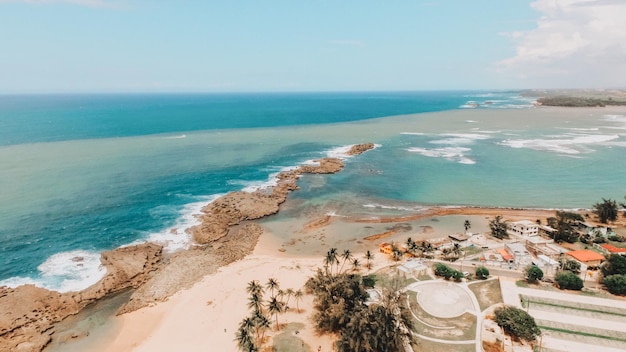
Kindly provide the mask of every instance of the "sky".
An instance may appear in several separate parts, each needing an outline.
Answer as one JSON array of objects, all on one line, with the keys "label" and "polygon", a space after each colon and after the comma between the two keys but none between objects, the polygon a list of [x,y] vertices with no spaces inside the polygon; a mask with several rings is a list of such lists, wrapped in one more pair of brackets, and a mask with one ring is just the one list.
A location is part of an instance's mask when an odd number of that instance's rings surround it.
[{"label": "sky", "polygon": [[554,88],[626,88],[626,0],[399,0],[387,2],[376,0],[266,0],[262,1],[124,0],[0,0],[0,94],[30,93],[154,92],[377,91]]}]

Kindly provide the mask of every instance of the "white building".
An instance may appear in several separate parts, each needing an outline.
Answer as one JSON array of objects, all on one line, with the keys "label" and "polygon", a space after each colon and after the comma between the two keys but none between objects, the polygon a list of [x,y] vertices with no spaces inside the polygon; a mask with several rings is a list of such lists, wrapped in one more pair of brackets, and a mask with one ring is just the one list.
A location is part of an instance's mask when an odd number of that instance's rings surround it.
[{"label": "white building", "polygon": [[533,259],[530,253],[523,244],[515,242],[517,243],[506,243],[505,247],[509,253],[513,256],[513,262],[517,265],[521,265],[525,266],[531,264]]},{"label": "white building", "polygon": [[537,236],[539,233],[539,226],[537,223],[527,220],[523,220],[510,223],[510,228],[509,232],[516,236],[525,238],[533,236]]},{"label": "white building", "polygon": [[417,260],[409,260],[403,264],[397,267],[399,268],[397,269],[405,273],[410,274],[416,277],[427,272],[428,267],[424,265],[421,261]]}]

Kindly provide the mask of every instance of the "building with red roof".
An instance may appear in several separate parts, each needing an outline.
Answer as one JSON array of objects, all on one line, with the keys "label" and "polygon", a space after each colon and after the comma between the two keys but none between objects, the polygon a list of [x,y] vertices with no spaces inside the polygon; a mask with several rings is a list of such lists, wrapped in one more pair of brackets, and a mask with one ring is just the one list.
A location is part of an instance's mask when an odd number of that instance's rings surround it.
[{"label": "building with red roof", "polygon": [[604,256],[596,252],[589,250],[576,250],[565,253],[567,254],[565,255],[577,261],[582,265],[589,266],[598,266],[607,259]]},{"label": "building with red roof", "polygon": [[598,246],[601,250],[607,254],[613,254],[626,255],[626,248],[622,248],[616,247],[610,244],[605,244],[603,243]]}]

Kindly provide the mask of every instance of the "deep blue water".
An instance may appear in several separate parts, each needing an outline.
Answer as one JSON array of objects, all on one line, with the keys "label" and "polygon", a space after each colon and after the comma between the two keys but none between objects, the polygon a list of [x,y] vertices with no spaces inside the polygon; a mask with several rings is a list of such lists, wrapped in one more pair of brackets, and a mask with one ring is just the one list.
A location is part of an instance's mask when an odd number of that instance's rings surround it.
[{"label": "deep blue water", "polygon": [[[327,150],[354,142],[350,133],[336,134],[333,124],[395,115],[458,109],[470,101],[494,101],[487,108],[524,107],[529,101],[518,97],[516,92],[401,92],[394,93],[202,94],[142,95],[56,95],[0,96],[0,279],[0,283],[14,285],[27,282],[62,290],[80,288],[99,279],[99,252],[123,245],[156,237],[172,239],[171,229],[183,230],[189,221],[189,215],[213,196],[267,181],[271,174],[282,168],[320,157]],[[363,183],[359,192],[400,199],[408,197],[402,186],[409,181],[402,179],[393,188],[373,181]],[[324,193],[342,187],[342,176],[328,178],[332,182]],[[316,131],[302,126],[330,126]],[[384,166],[388,156],[377,161]],[[84,262],[71,261],[80,257]]]},{"label": "deep blue water", "polygon": [[50,95],[0,96],[0,145],[98,138],[133,136],[163,133],[221,129],[285,126],[345,122],[385,116],[456,109],[467,101],[469,92],[397,92],[393,93],[343,93],[203,94],[123,95]]}]

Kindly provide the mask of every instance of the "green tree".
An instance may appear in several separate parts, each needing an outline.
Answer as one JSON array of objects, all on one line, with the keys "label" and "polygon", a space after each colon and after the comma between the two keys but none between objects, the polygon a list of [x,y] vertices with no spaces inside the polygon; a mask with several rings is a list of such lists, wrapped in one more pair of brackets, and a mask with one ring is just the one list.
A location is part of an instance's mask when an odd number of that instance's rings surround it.
[{"label": "green tree", "polygon": [[499,215],[489,222],[489,226],[491,231],[492,236],[499,239],[508,238],[509,236],[507,231],[509,230],[509,226],[507,222],[503,221],[503,217]]},{"label": "green tree", "polygon": [[335,248],[331,248],[327,253],[325,258],[324,259],[324,265],[326,269],[327,270],[329,270],[332,274],[332,266],[338,264],[339,262],[338,258],[337,249]]},{"label": "green tree", "polygon": [[626,274],[626,257],[617,254],[613,254],[608,257],[606,262],[601,266],[601,270],[602,274],[606,277],[612,275],[621,275]]},{"label": "green tree", "polygon": [[274,315],[275,316],[276,324],[276,330],[280,329],[279,321],[278,320],[278,314],[283,312],[285,304],[281,301],[275,296],[274,296],[270,298],[270,299],[267,303],[267,309],[269,313]]},{"label": "green tree", "polygon": [[528,282],[530,283],[534,283],[542,279],[544,274],[542,270],[538,267],[534,265],[531,265],[525,268],[525,276]]},{"label": "green tree", "polygon": [[513,337],[531,342],[535,340],[541,333],[541,331],[537,325],[533,317],[523,310],[512,306],[507,306],[501,307],[495,309],[495,320],[498,325],[504,329],[504,331]]},{"label": "green tree", "polygon": [[350,260],[354,257],[349,249],[345,249],[347,250],[344,250],[341,256],[343,259],[343,261],[340,270],[339,268],[339,272],[342,272],[344,266],[347,261],[352,261]]},{"label": "green tree", "polygon": [[294,294],[294,298],[296,302],[297,307],[297,311],[300,312],[299,306],[299,302],[302,298],[303,297],[303,293],[301,289],[298,289]]},{"label": "green tree", "polygon": [[279,284],[277,280],[274,278],[269,278],[266,284],[266,288],[270,290],[272,297],[274,294],[274,290],[279,288]]},{"label": "green tree", "polygon": [[414,329],[412,317],[407,305],[406,293],[392,290],[385,290],[379,303],[359,307],[354,312],[345,328],[341,332],[337,347],[340,352],[374,352],[383,351],[396,352],[405,351],[404,346],[415,342],[415,336],[410,332]]},{"label": "green tree", "polygon": [[626,275],[614,274],[616,275],[611,275],[603,278],[602,282],[606,289],[611,293],[618,295],[626,295]]},{"label": "green tree", "polygon": [[556,217],[552,217],[548,218],[548,225],[557,230],[552,235],[555,242],[560,243],[564,241],[571,243],[573,243],[577,241],[579,237],[576,227],[577,222],[584,221],[584,218],[579,214],[571,212],[561,211],[556,211]]},{"label": "green tree", "polygon": [[567,260],[563,262],[561,262],[561,269],[575,273],[580,273],[581,265],[578,261],[572,260]]},{"label": "green tree", "polygon": [[483,280],[489,277],[490,273],[488,269],[487,268],[483,266],[480,266],[476,268],[475,273],[476,277]]},{"label": "green tree", "polygon": [[602,198],[602,202],[595,203],[593,206],[594,212],[598,217],[601,223],[608,223],[608,221],[617,221],[618,209],[617,203],[615,200],[607,199]]},{"label": "green tree", "polygon": [[374,256],[369,249],[364,256],[367,262],[366,261],[366,266],[368,270],[371,270],[372,266],[372,261],[374,257]]},{"label": "green tree", "polygon": [[583,287],[583,280],[579,276],[574,273],[570,271],[561,271],[555,275],[555,281],[560,289],[577,290],[581,290]]},{"label": "green tree", "polygon": [[369,296],[362,283],[361,275],[342,273],[334,275],[319,269],[314,276],[308,279],[305,285],[307,292],[314,294],[314,307],[313,320],[318,331],[323,332],[338,333],[345,327],[356,308],[362,306]]}]

